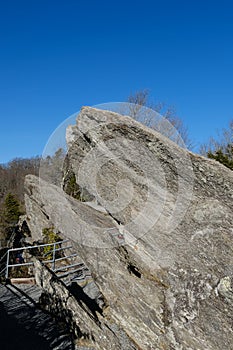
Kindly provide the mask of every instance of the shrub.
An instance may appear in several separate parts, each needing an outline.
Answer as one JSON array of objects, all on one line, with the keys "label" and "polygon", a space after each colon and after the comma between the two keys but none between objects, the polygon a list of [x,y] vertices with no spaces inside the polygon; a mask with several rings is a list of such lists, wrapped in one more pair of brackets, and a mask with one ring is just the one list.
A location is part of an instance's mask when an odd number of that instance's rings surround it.
[{"label": "shrub", "polygon": [[[44,228],[42,231],[43,236],[43,240],[45,244],[49,243],[53,243],[58,242],[62,240],[58,233],[55,233],[54,231],[54,227],[49,227],[51,228]],[[51,260],[53,257],[53,246],[51,245],[52,246],[47,246],[43,247],[43,254],[46,258],[47,259]],[[54,246],[57,248],[60,246],[58,245]]]}]

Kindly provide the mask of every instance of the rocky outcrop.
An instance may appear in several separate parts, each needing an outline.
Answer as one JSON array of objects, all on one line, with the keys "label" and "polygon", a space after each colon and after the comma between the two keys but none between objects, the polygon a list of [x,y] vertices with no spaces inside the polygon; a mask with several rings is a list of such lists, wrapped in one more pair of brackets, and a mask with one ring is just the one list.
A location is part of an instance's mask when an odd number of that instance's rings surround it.
[{"label": "rocky outcrop", "polygon": [[[85,107],[81,111],[76,125],[68,128],[67,137],[69,148],[64,167],[65,174],[63,187],[66,190],[71,178],[76,180],[75,191],[79,200],[70,197],[59,188],[33,176],[26,177],[26,204],[29,226],[33,235],[40,236],[43,227],[53,225],[63,236],[71,238],[79,255],[89,268],[96,283],[106,302],[105,311],[100,322],[108,321],[113,332],[116,327],[120,327],[132,340],[137,349],[163,349],[202,350],[233,349],[232,321],[233,309],[232,297],[233,259],[233,172],[216,162],[191,153],[181,148],[155,131],[147,128],[127,117],[123,117],[114,113]],[[105,334],[99,328],[97,338]],[[113,345],[111,349],[118,349],[117,345]]]},{"label": "rocky outcrop", "polygon": [[77,339],[76,344],[77,349],[84,347],[92,348],[101,350],[122,349],[135,349],[134,345],[121,328],[115,325],[115,332],[112,331],[112,326],[102,315],[102,311],[94,301],[82,292],[81,288],[74,284],[69,290],[56,276],[51,270],[36,260],[35,263],[35,274],[37,283],[43,290],[40,300],[40,304],[55,317],[59,320],[66,323],[69,328],[71,334]]}]

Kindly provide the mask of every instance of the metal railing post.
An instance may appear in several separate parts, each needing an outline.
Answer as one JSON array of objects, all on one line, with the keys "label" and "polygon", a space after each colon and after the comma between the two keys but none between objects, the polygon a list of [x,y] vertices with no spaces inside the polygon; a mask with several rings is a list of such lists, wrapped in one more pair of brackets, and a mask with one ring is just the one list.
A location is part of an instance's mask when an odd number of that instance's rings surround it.
[{"label": "metal railing post", "polygon": [[8,276],[8,272],[9,258],[9,249],[7,252],[7,256],[6,269],[6,276],[5,274],[7,280]]},{"label": "metal railing post", "polygon": [[55,252],[56,244],[55,242],[53,245],[53,266],[52,264],[53,268],[51,269],[55,270],[55,254],[56,250]]},{"label": "metal railing post", "polygon": [[[67,256],[66,254],[62,255],[60,258],[56,258],[56,252],[59,251],[64,251],[64,250],[72,248],[72,246],[71,245],[65,246],[62,245],[70,241],[68,239],[57,242],[39,245],[23,247],[15,248],[8,249],[5,253],[0,259],[0,263],[6,259],[6,262],[4,262],[5,267],[4,269],[0,271],[0,275],[4,275],[6,279],[9,278],[10,272],[9,273],[10,268],[16,267],[33,265],[33,262],[13,263],[10,262],[10,253],[13,252],[13,254],[17,251],[29,251],[30,249],[34,249],[37,247],[53,247],[52,252],[52,256],[48,261],[44,261],[44,263],[50,263],[52,267],[50,268],[54,271],[56,271],[56,262],[59,261],[76,256],[78,255],[76,254],[71,254]],[[67,268],[72,267],[78,265],[76,264],[71,264],[67,266],[69,267]],[[56,245],[58,245],[58,248],[56,248]],[[51,255],[51,250],[49,254]]]}]

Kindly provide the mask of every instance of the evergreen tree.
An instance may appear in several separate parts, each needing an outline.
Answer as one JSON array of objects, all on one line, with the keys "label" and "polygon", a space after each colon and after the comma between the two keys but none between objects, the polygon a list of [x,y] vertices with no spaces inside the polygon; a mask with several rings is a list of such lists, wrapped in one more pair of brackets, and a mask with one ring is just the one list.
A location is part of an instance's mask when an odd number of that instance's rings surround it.
[{"label": "evergreen tree", "polygon": [[208,158],[214,159],[232,170],[233,170],[233,146],[229,144],[224,151],[221,148],[214,152],[209,151],[207,154]]},{"label": "evergreen tree", "polygon": [[12,235],[16,233],[17,229],[17,225],[19,217],[22,213],[20,210],[20,205],[18,200],[16,196],[11,193],[8,193],[5,198],[2,206],[0,209],[0,238],[2,246],[5,246],[9,244],[8,240],[11,239]]},{"label": "evergreen tree", "polygon": [[14,225],[17,224],[19,217],[21,214],[19,201],[17,199],[13,194],[10,193],[9,192],[5,198],[4,205],[4,214],[6,223],[10,225]]},{"label": "evergreen tree", "polygon": [[221,163],[230,169],[233,170],[233,120],[231,120],[229,124],[228,128],[224,129],[221,130],[217,139],[211,137],[208,143],[202,145],[200,149],[201,154],[202,154]]}]

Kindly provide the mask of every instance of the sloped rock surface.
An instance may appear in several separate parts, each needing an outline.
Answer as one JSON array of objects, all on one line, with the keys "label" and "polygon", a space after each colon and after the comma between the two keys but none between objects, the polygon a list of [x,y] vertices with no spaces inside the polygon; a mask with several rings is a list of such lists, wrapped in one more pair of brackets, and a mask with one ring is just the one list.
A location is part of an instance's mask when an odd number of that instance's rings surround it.
[{"label": "sloped rock surface", "polygon": [[[42,287],[43,291],[41,301],[45,308],[58,319],[65,321],[72,334],[76,334],[76,350],[82,350],[86,344],[86,347],[102,350],[121,349],[135,350],[136,347],[124,331],[117,324],[113,325],[106,319],[103,318],[102,311],[95,301],[86,295],[81,288],[74,284],[68,289],[48,268],[44,266],[38,261],[35,261],[36,279],[38,284]],[[114,325],[115,330],[111,331]]]},{"label": "sloped rock surface", "polygon": [[[112,325],[112,331],[117,325],[123,328],[139,349],[163,349],[202,350],[233,349],[232,317],[233,313],[232,292],[233,266],[233,175],[231,171],[218,163],[190,153],[176,145],[158,133],[147,128],[127,117],[123,117],[113,113],[84,107],[79,115],[76,126],[69,127],[67,137],[69,149],[65,165],[64,186],[65,190],[71,174],[75,175],[78,187],[87,199],[96,198],[92,205],[72,199],[58,188],[32,176],[26,177],[26,202],[28,221],[31,230],[40,233],[44,225],[52,223],[66,237],[72,239],[79,254],[90,269],[94,278],[108,305],[105,310],[105,316]],[[44,215],[43,220],[36,219]]]}]

